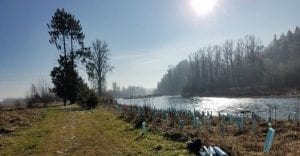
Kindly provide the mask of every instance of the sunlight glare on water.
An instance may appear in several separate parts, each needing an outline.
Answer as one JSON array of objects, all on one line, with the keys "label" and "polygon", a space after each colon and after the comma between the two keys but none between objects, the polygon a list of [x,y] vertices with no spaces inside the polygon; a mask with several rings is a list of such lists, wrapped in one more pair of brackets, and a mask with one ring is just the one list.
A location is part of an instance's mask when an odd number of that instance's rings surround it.
[{"label": "sunlight glare on water", "polygon": [[202,111],[206,112],[208,111],[213,113],[213,115],[217,115],[219,111],[222,114],[228,114],[226,113],[236,114],[242,111],[252,111],[264,118],[268,118],[268,104],[276,105],[278,106],[277,115],[278,118],[287,118],[288,114],[295,111],[295,106],[299,103],[297,98],[235,98],[213,97],[202,97],[182,98],[179,96],[161,96],[159,97],[146,98],[136,99],[123,99],[121,98],[117,99],[120,104],[138,105],[139,106],[147,105],[159,109],[165,109],[174,108],[178,110],[196,110],[202,112]]}]

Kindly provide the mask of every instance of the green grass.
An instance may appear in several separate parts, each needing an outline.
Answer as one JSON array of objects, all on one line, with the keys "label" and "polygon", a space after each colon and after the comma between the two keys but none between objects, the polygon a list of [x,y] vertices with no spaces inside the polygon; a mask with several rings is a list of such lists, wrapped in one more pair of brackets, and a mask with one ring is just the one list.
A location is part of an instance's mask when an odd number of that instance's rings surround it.
[{"label": "green grass", "polygon": [[184,143],[175,142],[167,140],[159,133],[154,134],[149,132],[145,135],[141,137],[141,129],[133,129],[133,125],[127,123],[120,119],[116,115],[102,107],[92,111],[82,110],[76,110],[76,106],[72,106],[66,111],[63,107],[51,108],[45,109],[45,117],[40,121],[34,124],[33,126],[21,128],[11,135],[7,136],[1,138],[0,155],[56,155],[60,154],[67,155],[188,155]]}]

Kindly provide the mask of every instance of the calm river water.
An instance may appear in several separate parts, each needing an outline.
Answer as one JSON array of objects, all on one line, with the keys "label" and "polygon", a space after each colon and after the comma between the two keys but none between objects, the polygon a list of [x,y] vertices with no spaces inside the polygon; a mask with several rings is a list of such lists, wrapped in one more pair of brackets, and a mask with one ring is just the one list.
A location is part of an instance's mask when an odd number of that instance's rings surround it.
[{"label": "calm river water", "polygon": [[280,97],[256,98],[235,98],[213,97],[202,97],[182,98],[179,96],[159,96],[161,97],[156,97],[136,99],[123,99],[121,98],[117,99],[120,104],[136,105],[140,106],[147,105],[159,109],[163,109],[174,108],[178,110],[195,110],[208,112],[207,111],[214,113],[212,114],[217,116],[218,112],[223,113],[230,113],[235,114],[241,111],[252,111],[262,117],[266,119],[269,115],[269,109],[268,105],[277,106],[277,110],[276,113],[278,118],[283,119],[287,119],[290,113],[296,111],[296,106],[300,105],[300,101],[297,97],[284,98]]}]

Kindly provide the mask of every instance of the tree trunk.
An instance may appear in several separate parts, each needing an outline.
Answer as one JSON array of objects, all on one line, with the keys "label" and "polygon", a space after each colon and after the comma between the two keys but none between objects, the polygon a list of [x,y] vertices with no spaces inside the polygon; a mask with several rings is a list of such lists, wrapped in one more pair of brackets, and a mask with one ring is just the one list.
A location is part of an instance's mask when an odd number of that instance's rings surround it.
[{"label": "tree trunk", "polygon": [[101,96],[102,92],[102,87],[101,80],[98,80],[98,95]]},{"label": "tree trunk", "polygon": [[73,45],[73,37],[72,34],[70,38],[71,42],[71,57],[72,69],[74,69],[74,58]]},{"label": "tree trunk", "polygon": [[[66,86],[66,75],[65,70],[64,68],[63,79],[64,83],[63,81],[64,85],[63,83],[64,87],[64,99],[63,100],[65,108],[66,106],[66,100],[67,102],[66,93],[66,89],[67,91]],[[66,64],[66,60],[67,62],[66,58],[67,60],[66,55],[66,47],[65,40],[65,36],[63,36],[63,40],[64,52],[64,67]]]},{"label": "tree trunk", "polygon": [[66,60],[66,49],[65,36],[63,34],[63,39],[64,53],[64,57]]}]

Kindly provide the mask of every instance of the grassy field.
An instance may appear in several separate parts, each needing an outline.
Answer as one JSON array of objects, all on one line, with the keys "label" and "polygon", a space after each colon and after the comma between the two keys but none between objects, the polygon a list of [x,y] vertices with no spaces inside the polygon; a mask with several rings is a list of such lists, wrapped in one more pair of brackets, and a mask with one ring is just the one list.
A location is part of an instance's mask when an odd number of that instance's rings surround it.
[{"label": "grassy field", "polygon": [[110,111],[107,111],[105,107],[100,107],[93,111],[85,110],[81,110],[75,105],[65,109],[62,106],[46,108],[42,109],[42,118],[37,121],[32,125],[21,127],[9,134],[0,136],[0,155],[189,155],[185,148],[185,143],[174,142],[165,139],[162,134],[156,133],[154,134],[149,132],[145,135],[141,135],[141,129],[135,129],[132,124],[124,122],[116,115]]},{"label": "grassy field", "polygon": [[[191,119],[186,119],[187,122],[184,129],[180,129],[177,122],[173,123],[171,118],[165,119],[158,115],[155,120],[143,117],[149,125],[149,132],[145,135],[141,135],[141,129],[135,128],[140,122],[141,117],[125,109],[121,112],[116,111],[113,106],[103,105],[94,110],[81,110],[75,104],[66,109],[62,106],[57,106],[45,108],[5,110],[0,111],[0,155],[103,155],[190,155],[185,148],[185,141],[195,138],[201,138],[203,145],[215,145],[219,146],[232,155],[267,155],[263,153],[263,144],[267,130],[268,125],[262,122],[258,122],[256,135],[250,132],[251,123],[247,122],[244,132],[238,132],[235,124],[230,124],[222,137],[220,133],[219,121],[218,117],[213,117],[211,128],[209,132],[204,124],[200,130],[191,128]],[[287,155],[291,156],[300,154],[300,139],[299,141],[300,132],[296,125],[288,121],[279,121],[274,125],[276,132],[274,142],[269,155]]]}]

